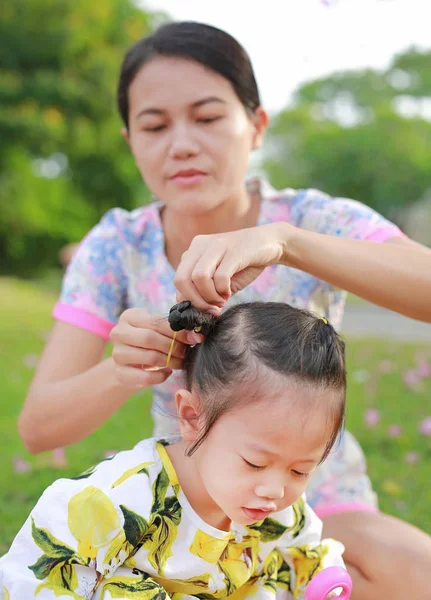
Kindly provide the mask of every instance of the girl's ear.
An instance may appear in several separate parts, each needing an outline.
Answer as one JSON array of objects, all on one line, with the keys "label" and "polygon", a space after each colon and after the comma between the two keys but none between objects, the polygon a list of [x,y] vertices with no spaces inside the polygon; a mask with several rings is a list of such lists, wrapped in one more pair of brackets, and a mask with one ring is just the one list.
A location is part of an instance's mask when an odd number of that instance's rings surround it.
[{"label": "girl's ear", "polygon": [[176,403],[181,435],[184,441],[194,443],[198,438],[198,434],[200,429],[199,418],[199,401],[197,397],[187,390],[181,389],[176,392],[175,399]]}]

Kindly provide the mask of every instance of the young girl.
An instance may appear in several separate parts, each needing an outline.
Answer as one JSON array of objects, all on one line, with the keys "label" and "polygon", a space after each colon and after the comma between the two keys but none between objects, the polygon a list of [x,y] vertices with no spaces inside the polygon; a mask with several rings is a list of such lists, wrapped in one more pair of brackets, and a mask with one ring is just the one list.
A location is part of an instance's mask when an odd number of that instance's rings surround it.
[{"label": "young girl", "polygon": [[76,478],[59,480],[46,490],[1,563],[0,589],[5,600],[26,600],[37,595],[42,600],[61,597],[110,599],[219,598],[272,598],[278,589],[287,598],[302,598],[309,580],[325,566],[342,565],[343,545],[333,540],[321,540],[321,522],[304,500],[304,491],[311,473],[328,456],[344,423],[346,383],[343,343],[329,322],[282,303],[246,303],[230,308],[218,320],[184,302],[171,309],[169,320],[173,330],[200,330],[205,341],[188,348],[185,359],[186,388],[176,392],[176,403],[182,437],[142,441],[130,451],[122,452]]}]

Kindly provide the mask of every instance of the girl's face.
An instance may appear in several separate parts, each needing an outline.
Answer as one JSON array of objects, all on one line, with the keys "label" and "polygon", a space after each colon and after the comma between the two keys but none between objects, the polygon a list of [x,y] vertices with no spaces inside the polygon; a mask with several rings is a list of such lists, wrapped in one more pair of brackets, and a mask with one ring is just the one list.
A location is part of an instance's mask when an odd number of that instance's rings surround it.
[{"label": "girl's face", "polygon": [[333,425],[328,418],[328,408],[339,401],[335,392],[319,389],[309,385],[287,384],[284,378],[284,386],[276,385],[272,392],[263,399],[224,414],[215,424],[204,442],[189,460],[194,460],[206,495],[206,505],[220,508],[220,523],[231,521],[245,525],[262,520],[274,513],[283,510],[300,498],[304,491],[311,475],[321,460],[333,430]]},{"label": "girl's face", "polygon": [[267,123],[267,117],[262,109],[258,109],[253,117],[249,116],[228,80],[192,60],[159,56],[144,65],[135,78],[129,89],[129,132],[123,132],[130,146],[141,175],[154,195],[175,211],[181,211],[182,215],[198,216],[213,210],[228,199],[235,199],[243,190],[250,151],[260,145]]}]

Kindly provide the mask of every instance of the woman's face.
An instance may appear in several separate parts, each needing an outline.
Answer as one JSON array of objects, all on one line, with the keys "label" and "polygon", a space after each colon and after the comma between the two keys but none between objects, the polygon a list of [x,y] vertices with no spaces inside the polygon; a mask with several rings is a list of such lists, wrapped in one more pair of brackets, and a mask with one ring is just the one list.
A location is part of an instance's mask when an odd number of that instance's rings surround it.
[{"label": "woman's face", "polygon": [[182,215],[197,216],[210,212],[226,201],[234,199],[243,191],[250,151],[260,146],[267,123],[267,116],[261,108],[252,117],[248,114],[228,80],[192,60],[159,56],[144,65],[129,88],[129,130],[125,134],[142,176],[152,193],[174,211],[181,211]]}]

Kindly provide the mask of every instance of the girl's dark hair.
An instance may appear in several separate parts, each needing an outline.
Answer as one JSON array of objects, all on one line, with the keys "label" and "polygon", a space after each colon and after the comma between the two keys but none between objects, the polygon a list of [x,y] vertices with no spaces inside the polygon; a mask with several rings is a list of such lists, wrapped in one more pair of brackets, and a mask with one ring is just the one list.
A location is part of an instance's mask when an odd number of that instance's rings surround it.
[{"label": "girl's dark hair", "polygon": [[205,24],[193,22],[173,22],[162,26],[151,35],[140,40],[131,47],[126,54],[121,69],[118,87],[118,105],[120,114],[127,128],[129,127],[129,101],[128,94],[129,88],[138,72],[147,62],[156,56],[165,56],[189,59],[199,63],[229,80],[238,97],[246,109],[253,112],[260,106],[259,94],[251,62],[248,55],[241,45],[231,36],[218,28]]},{"label": "girl's dark hair", "polygon": [[[242,383],[249,382],[265,368],[302,383],[307,383],[335,392],[334,399],[330,408],[333,431],[321,461],[327,457],[344,423],[346,386],[345,353],[344,343],[330,323],[305,310],[298,309],[284,303],[268,302],[254,302],[235,305],[216,318],[195,308],[188,301],[175,305],[170,311],[169,322],[173,331],[188,330],[198,330],[205,334],[205,341],[192,347],[187,347],[184,366],[187,388],[198,393],[201,403],[205,426],[199,438],[189,449],[189,456],[195,451],[207,436],[211,428],[223,413],[238,405],[241,399],[231,393]],[[251,402],[253,398],[248,395],[243,401]]]}]

